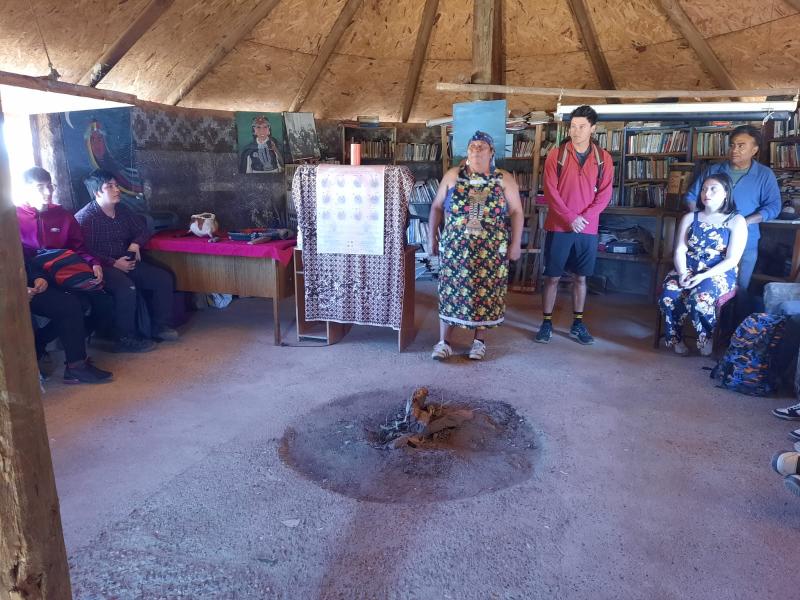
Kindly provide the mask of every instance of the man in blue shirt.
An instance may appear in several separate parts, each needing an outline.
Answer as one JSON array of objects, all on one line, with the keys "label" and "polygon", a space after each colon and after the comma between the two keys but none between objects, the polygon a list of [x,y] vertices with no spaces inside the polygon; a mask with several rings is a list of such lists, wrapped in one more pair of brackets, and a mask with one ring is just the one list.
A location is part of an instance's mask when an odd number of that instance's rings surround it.
[{"label": "man in blue shirt", "polygon": [[720,163],[711,165],[691,185],[686,195],[686,201],[690,211],[694,211],[703,180],[709,175],[717,173],[726,173],[734,183],[733,196],[739,214],[745,217],[748,227],[748,241],[739,265],[737,298],[738,312],[746,314],[750,309],[747,291],[756,262],[760,235],[759,223],[776,218],[781,210],[781,198],[776,176],[770,168],[754,160],[761,144],[761,132],[751,125],[743,125],[734,129],[730,137],[729,159]]}]

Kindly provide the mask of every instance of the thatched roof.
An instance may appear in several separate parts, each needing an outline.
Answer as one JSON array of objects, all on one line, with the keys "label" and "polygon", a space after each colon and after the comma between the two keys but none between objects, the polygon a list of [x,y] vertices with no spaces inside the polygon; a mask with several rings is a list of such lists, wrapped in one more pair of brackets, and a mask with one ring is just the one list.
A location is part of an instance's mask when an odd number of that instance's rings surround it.
[{"label": "thatched roof", "polygon": [[[388,121],[400,121],[402,102],[426,0],[151,0],[6,0],[3,4],[3,26],[0,30],[0,70],[31,75],[45,75],[49,69],[33,13],[38,20],[54,65],[66,82],[87,81],[94,65],[150,6],[152,20],[129,34],[135,42],[96,87],[131,93],[145,100],[173,103],[182,90],[189,90],[179,105],[227,110],[289,110],[322,49],[333,42],[331,35],[344,8],[352,10],[352,21],[346,17],[329,59],[315,62],[321,71],[299,109],[314,112],[318,118],[351,118],[359,114],[374,114]],[[584,2],[603,57],[617,89],[721,89],[719,78],[665,11],[665,0],[506,0],[502,3],[505,57],[505,83],[512,85],[602,89],[570,4]],[[800,0],[683,0],[677,4],[739,88],[799,87],[800,79]],[[414,122],[450,114],[452,102],[470,100],[470,95],[436,92],[435,82],[469,82],[472,76],[473,2],[440,0],[409,119]],[[553,109],[555,97],[510,96],[510,108]]]}]

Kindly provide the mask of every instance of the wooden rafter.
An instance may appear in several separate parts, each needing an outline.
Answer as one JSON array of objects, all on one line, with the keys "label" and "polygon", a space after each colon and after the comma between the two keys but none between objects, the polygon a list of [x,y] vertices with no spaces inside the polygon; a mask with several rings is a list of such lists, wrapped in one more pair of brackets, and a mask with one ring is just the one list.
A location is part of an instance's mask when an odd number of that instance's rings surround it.
[{"label": "wooden rafter", "polygon": [[612,89],[617,88],[615,84],[606,60],[602,52],[595,29],[592,22],[588,8],[584,0],[567,0],[568,5],[581,37],[581,40],[588,54],[595,73],[601,86],[607,89]]},{"label": "wooden rafter", "polygon": [[402,104],[401,121],[407,122],[415,99],[423,64],[429,44],[430,37],[437,18],[439,0],[426,0],[422,15],[412,59],[408,71]]},{"label": "wooden rafter", "polygon": [[703,66],[719,87],[734,90],[738,88],[737,84],[703,37],[685,13],[677,0],[659,0],[659,3],[671,24],[679,31],[698,56]]},{"label": "wooden rafter", "polygon": [[95,87],[122,58],[130,49],[150,28],[167,9],[172,5],[174,0],[151,0],[139,16],[106,51],[96,62],[92,68],[79,80],[79,84]]},{"label": "wooden rafter", "polygon": [[224,34],[222,38],[214,47],[208,56],[189,73],[174,91],[169,94],[165,100],[165,104],[176,105],[187,96],[206,75],[212,71],[214,67],[262,21],[266,18],[277,5],[280,0],[262,0],[255,5],[251,11],[240,23],[235,29]]},{"label": "wooden rafter", "polygon": [[796,96],[800,93],[800,88],[771,88],[739,90],[601,90],[574,88],[560,88],[515,86],[480,84],[468,84],[440,82],[436,86],[437,91],[469,93],[482,92],[486,93],[553,96],[559,96],[577,98],[636,98],[647,99],[670,98],[709,98],[732,97],[750,97],[779,95]]},{"label": "wooden rafter", "polygon": [[[501,84],[503,77],[502,0],[475,0],[473,15],[473,38],[472,53],[473,73],[471,82],[481,84]],[[493,98],[492,94],[478,93],[473,96],[477,100]]]},{"label": "wooden rafter", "polygon": [[300,110],[307,98],[311,93],[316,85],[322,72],[326,66],[332,54],[338,45],[342,36],[353,20],[356,12],[361,6],[362,0],[347,0],[347,1],[321,47],[317,56],[305,76],[298,91],[289,108],[288,112],[296,112]]},{"label": "wooden rafter", "polygon": [[[3,294],[0,310],[0,519],[2,526],[0,541],[0,598],[71,598],[69,575],[51,456],[39,388],[39,374],[36,361],[19,230],[11,197],[8,157],[4,140],[0,137],[0,288]],[[0,128],[3,121],[0,105]]]},{"label": "wooden rafter", "polygon": [[47,77],[36,77],[0,71],[0,84],[38,90],[71,95],[127,104],[137,104],[138,100],[135,95],[63,82],[53,80]]},{"label": "wooden rafter", "polygon": [[786,3],[789,4],[792,8],[800,13],[800,0],[785,0]]}]

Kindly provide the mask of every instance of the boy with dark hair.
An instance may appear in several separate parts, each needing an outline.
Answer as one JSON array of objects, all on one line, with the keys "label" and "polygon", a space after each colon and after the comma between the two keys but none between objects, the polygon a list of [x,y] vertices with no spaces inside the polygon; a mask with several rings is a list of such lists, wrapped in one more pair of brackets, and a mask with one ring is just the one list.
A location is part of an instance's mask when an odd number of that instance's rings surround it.
[{"label": "boy with dark hair", "polygon": [[552,317],[560,279],[567,269],[573,274],[572,297],[574,317],[569,336],[584,345],[595,343],[583,320],[586,291],[586,276],[593,273],[597,254],[599,216],[611,200],[614,167],[609,153],[592,142],[592,136],[596,130],[597,112],[588,105],[581,105],[570,114],[569,140],[564,144],[551,150],[546,159],[544,169],[544,182],[545,198],[549,208],[544,226],[547,231],[544,252],[543,321],[535,338],[536,343],[549,343],[552,337]]},{"label": "boy with dark hair", "polygon": [[136,300],[137,288],[151,292],[152,302],[148,303],[153,323],[153,335],[163,340],[176,340],[179,334],[169,326],[174,288],[172,275],[164,269],[142,261],[141,256],[141,247],[146,244],[150,236],[144,220],[121,202],[120,190],[112,173],[99,169],[92,172],[85,180],[86,187],[92,197],[92,201],[82,208],[75,216],[79,223],[88,248],[105,267],[105,288],[115,299],[115,325],[121,336],[115,351],[125,351],[130,346],[146,351],[154,347],[152,340],[137,338],[136,333]]}]

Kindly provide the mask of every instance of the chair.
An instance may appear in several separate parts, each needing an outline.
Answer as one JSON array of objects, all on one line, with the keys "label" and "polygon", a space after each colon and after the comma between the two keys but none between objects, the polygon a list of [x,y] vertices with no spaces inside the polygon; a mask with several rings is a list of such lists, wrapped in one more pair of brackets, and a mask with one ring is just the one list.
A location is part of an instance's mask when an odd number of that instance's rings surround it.
[{"label": "chair", "polygon": [[434,270],[430,256],[424,250],[424,245],[427,241],[427,227],[429,220],[431,207],[431,203],[409,203],[408,207],[410,217],[419,221],[420,225],[424,225],[423,232],[420,243],[423,249],[423,254],[416,259],[424,265],[424,274],[430,274],[432,278],[438,279],[438,272]]},{"label": "chair", "polygon": [[[715,311],[717,323],[712,336],[712,349],[715,353],[720,350],[720,345],[724,340],[733,330],[735,326],[734,319],[734,299],[736,295],[736,286],[727,293],[719,297],[715,304]],[[658,348],[661,338],[665,335],[662,331],[663,327],[663,316],[659,307],[657,309],[655,333],[653,343],[653,348]],[[690,338],[695,336],[685,336]],[[656,295],[660,295],[660,291]]]}]

